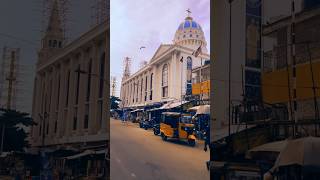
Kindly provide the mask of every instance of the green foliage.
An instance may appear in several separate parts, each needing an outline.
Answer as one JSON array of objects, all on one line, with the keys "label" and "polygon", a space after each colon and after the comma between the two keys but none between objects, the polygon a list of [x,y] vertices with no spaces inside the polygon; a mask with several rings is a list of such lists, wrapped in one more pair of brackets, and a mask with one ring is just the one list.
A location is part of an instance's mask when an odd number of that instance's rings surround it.
[{"label": "green foliage", "polygon": [[29,146],[27,139],[28,135],[22,127],[26,128],[31,126],[36,125],[36,124],[29,115],[28,113],[16,111],[17,110],[12,110],[0,109],[0,139],[2,135],[2,130],[3,124],[5,127],[4,147],[3,150],[6,151],[23,151],[24,148]]},{"label": "green foliage", "polygon": [[121,101],[118,97],[112,96],[110,98],[111,105],[111,109],[118,109],[119,107],[119,102]]}]

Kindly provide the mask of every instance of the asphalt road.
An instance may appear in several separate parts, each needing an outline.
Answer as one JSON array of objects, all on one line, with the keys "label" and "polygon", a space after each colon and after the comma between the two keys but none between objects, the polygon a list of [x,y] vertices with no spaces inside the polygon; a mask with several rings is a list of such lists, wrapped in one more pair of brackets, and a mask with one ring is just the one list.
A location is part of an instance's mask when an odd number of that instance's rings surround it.
[{"label": "asphalt road", "polygon": [[138,127],[137,124],[127,123],[129,124],[124,124],[120,121],[111,119],[111,141],[110,139],[111,147],[111,180],[192,180],[209,180],[209,173],[206,168],[205,162],[209,159],[209,152],[203,152],[203,142],[197,142],[196,147],[191,147],[187,145],[187,143],[172,141],[166,142],[162,140],[160,136],[155,136],[151,130],[147,131]]}]

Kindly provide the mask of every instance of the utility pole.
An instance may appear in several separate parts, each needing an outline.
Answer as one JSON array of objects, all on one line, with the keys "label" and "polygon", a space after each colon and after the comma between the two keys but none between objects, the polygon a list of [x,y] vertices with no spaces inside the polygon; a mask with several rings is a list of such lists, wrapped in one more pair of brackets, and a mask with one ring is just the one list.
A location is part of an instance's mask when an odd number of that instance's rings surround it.
[{"label": "utility pole", "polygon": [[297,120],[298,122],[297,115],[297,89],[296,82],[297,84],[296,77],[296,59],[295,42],[295,38],[296,40],[295,33],[295,0],[292,0],[291,3],[291,52],[292,72],[293,90],[293,103],[294,111],[293,115],[294,121],[294,129],[293,127],[294,137],[295,137],[298,130],[297,125]]},{"label": "utility pole", "polygon": [[232,4],[233,0],[228,0],[229,6],[229,55],[228,72],[229,73],[228,80],[228,105],[229,109],[228,116],[228,134],[230,137],[231,133],[231,71],[232,65],[231,67],[232,57],[232,44],[231,46],[232,40],[232,8]]},{"label": "utility pole", "polygon": [[[13,93],[13,84],[16,80],[14,73],[15,72],[16,64],[15,65],[16,57],[16,53],[15,51],[11,51],[11,56],[10,65],[9,74],[6,79],[8,82],[7,100],[6,109],[9,110],[11,109],[11,105]],[[0,153],[4,152],[3,151],[4,146],[5,130],[6,126],[4,122],[2,125],[1,148]]]},{"label": "utility pole", "polygon": [[111,88],[112,86],[112,91],[110,92],[112,92],[111,96],[115,96],[116,86],[116,78],[114,75],[112,78],[111,76],[112,83]]},{"label": "utility pole", "polygon": [[[309,63],[311,76],[312,82],[313,97],[314,101],[314,105],[315,117],[314,116],[315,120],[316,121],[318,121],[319,119],[319,110],[317,100],[316,93],[316,89],[314,76],[313,69],[312,59],[309,43],[311,42],[307,42],[307,48]],[[315,136],[317,136],[317,122],[316,122],[315,123]]]}]

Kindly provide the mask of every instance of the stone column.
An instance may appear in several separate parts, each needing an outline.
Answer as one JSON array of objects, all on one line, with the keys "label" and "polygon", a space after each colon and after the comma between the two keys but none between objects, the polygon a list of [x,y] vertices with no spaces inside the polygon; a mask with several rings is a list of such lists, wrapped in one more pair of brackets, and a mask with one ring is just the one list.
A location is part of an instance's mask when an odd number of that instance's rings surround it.
[{"label": "stone column", "polygon": [[97,106],[98,100],[99,80],[98,76],[99,68],[99,64],[98,49],[97,44],[96,42],[92,42],[92,61],[93,59],[92,66],[92,72],[94,75],[92,76],[91,83],[91,93],[90,97],[89,118],[90,119],[89,124],[89,132],[90,134],[94,134],[98,131],[97,126],[97,120],[98,104]]},{"label": "stone column", "polygon": [[[49,140],[48,139],[47,130],[48,124],[50,124],[50,120],[51,116],[50,111],[50,81],[51,75],[50,73],[46,68],[45,72],[46,70],[46,75],[45,92],[44,90],[45,94],[44,108],[44,112],[47,112],[49,116],[46,119],[45,117],[44,127],[43,131],[44,129],[45,142],[44,140],[45,145],[48,145]],[[49,126],[50,129],[50,125]]]},{"label": "stone column", "polygon": [[[79,79],[79,88],[78,107],[78,113],[77,130],[77,134],[80,135],[83,133],[84,129],[84,122],[85,108],[86,94],[87,74],[80,74]],[[80,65],[80,70],[87,71],[85,67],[86,67],[85,55],[85,51],[86,50],[82,49],[79,57],[78,62]]]},{"label": "stone column", "polygon": [[[59,130],[58,128],[59,136],[60,138],[65,136],[67,133],[66,134],[67,129],[68,115],[68,107],[66,106],[67,96],[67,92],[69,91],[71,91],[67,89],[68,85],[68,77],[70,82],[70,78],[68,74],[70,66],[70,60],[65,61],[67,62],[62,62],[62,71],[61,80],[60,84],[61,84],[60,96],[60,100],[59,109],[61,113],[60,114],[60,120],[58,124]],[[70,89],[70,87],[68,88]],[[71,74],[71,71],[70,72]]]},{"label": "stone column", "polygon": [[177,86],[176,75],[177,77],[177,73],[176,62],[177,64],[176,55],[178,53],[174,52],[173,52],[171,57],[169,69],[169,97],[172,97],[177,98],[176,95],[176,91],[177,91],[179,87]]},{"label": "stone column", "polygon": [[[56,118],[56,103],[57,99],[56,97],[57,87],[56,82],[57,78],[56,69],[53,64],[50,68],[50,90],[49,99],[50,107],[49,112],[50,110],[49,124],[49,128],[48,137],[51,138],[54,136],[54,126]],[[52,143],[52,141],[48,142],[51,143]]]},{"label": "stone column", "polygon": [[32,126],[32,133],[33,143],[35,143],[38,138],[39,128],[40,124],[40,120],[38,115],[40,111],[39,105],[40,105],[41,100],[41,96],[39,96],[39,95],[41,91],[41,76],[40,76],[37,71],[36,76],[34,83],[33,103],[32,116],[35,122],[39,124],[37,126]]},{"label": "stone column", "polygon": [[110,73],[108,69],[108,59],[107,59],[109,56],[108,51],[106,51],[106,47],[103,45],[106,43],[102,43],[102,47],[101,50],[102,50],[101,54],[105,53],[103,54],[105,55],[104,62],[105,60],[104,67],[104,74],[103,79],[104,77],[103,95],[102,117],[101,130],[102,133],[105,133],[109,127],[109,119],[106,117],[110,117],[109,114],[109,106],[108,108],[109,103],[108,103],[110,95],[110,88],[107,88],[110,83],[108,85]]},{"label": "stone column", "polygon": [[77,63],[73,53],[70,56],[70,62],[69,66],[70,70],[69,91],[68,99],[68,103],[67,107],[68,111],[66,123],[66,131],[65,136],[70,137],[73,133],[73,127],[74,109],[75,98],[76,92],[75,94],[76,78],[76,71],[75,73]]},{"label": "stone column", "polygon": [[57,106],[58,113],[57,122],[57,131],[56,135],[58,139],[59,138],[62,136],[63,130],[63,122],[65,121],[64,116],[64,109],[66,94],[65,96],[66,92],[65,89],[66,89],[65,85],[67,80],[66,68],[64,62],[61,62],[59,65],[59,77],[60,81],[58,81],[58,86],[60,86],[58,96],[57,94],[57,98],[59,98],[59,102]]}]

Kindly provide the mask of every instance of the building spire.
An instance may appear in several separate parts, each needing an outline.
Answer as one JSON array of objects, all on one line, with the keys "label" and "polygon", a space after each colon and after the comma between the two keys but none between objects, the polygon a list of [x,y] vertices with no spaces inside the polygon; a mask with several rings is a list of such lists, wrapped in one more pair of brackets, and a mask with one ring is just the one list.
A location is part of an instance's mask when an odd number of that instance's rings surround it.
[{"label": "building spire", "polygon": [[61,24],[59,8],[58,0],[54,0],[52,6],[50,17],[49,17],[47,29],[43,38],[42,39],[42,44],[41,48],[39,52],[39,61],[44,61],[48,58],[54,54],[63,47],[64,43],[64,35],[63,30]]},{"label": "building spire", "polygon": [[52,7],[51,13],[48,24],[47,31],[47,35],[53,35],[58,37],[56,38],[63,38],[63,32],[61,24],[60,14],[59,9],[58,0],[54,0]]}]

